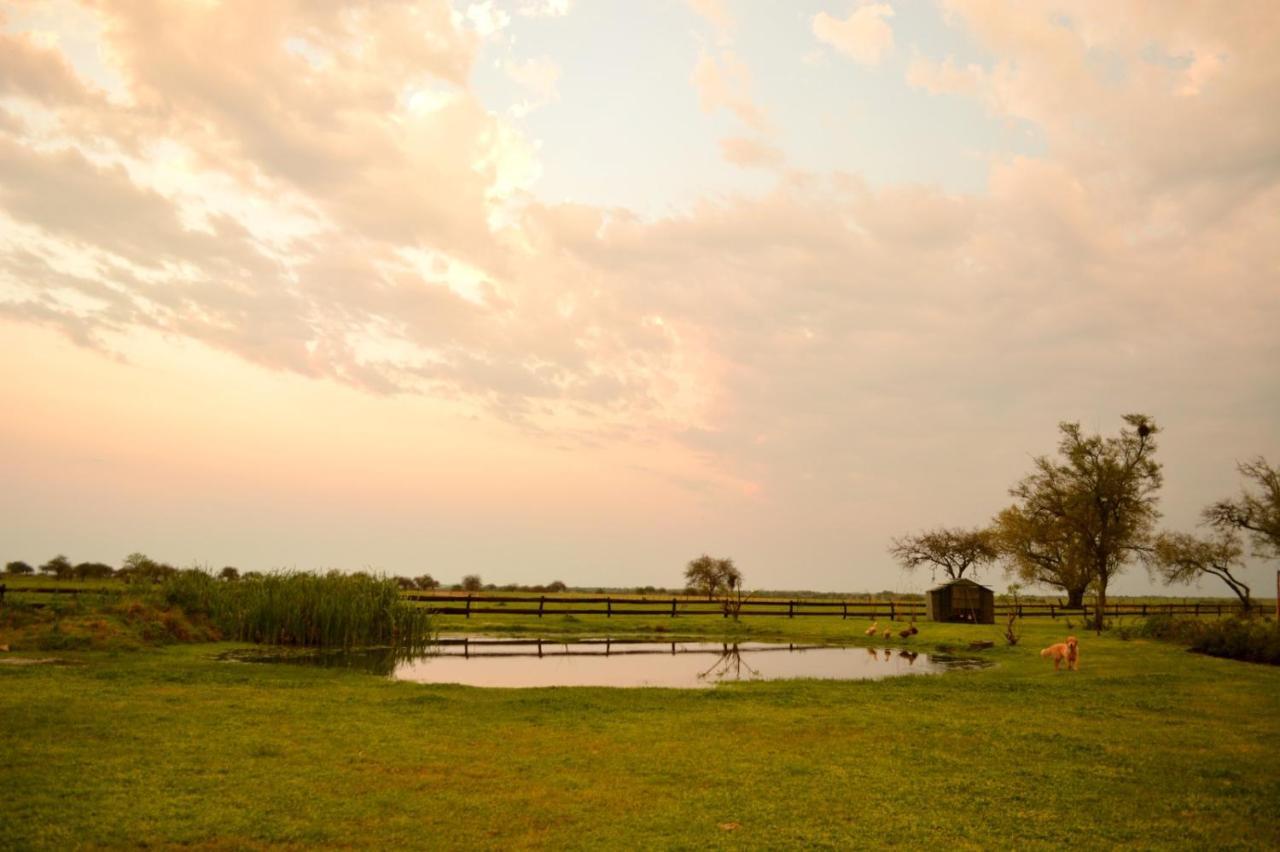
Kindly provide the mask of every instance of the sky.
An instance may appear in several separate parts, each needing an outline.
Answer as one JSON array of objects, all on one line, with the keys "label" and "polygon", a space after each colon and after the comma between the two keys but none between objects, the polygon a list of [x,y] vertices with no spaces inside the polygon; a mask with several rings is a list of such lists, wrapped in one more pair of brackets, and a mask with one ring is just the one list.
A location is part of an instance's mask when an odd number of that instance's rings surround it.
[{"label": "sky", "polygon": [[[178,565],[359,570],[505,583],[679,586],[684,563],[704,552],[735,559],[749,588],[921,592],[929,573],[903,574],[885,551],[892,537],[932,527],[984,524],[1011,501],[1007,490],[1056,445],[1060,421],[1116,435],[1127,412],[1150,414],[1160,427],[1162,528],[1195,532],[1201,507],[1240,491],[1237,463],[1261,455],[1280,463],[1280,231],[1280,13],[1273,2],[710,0],[487,0],[18,2],[0,3],[0,560],[119,560],[135,550]],[[1116,593],[1158,589],[1137,565],[1111,586]],[[1252,561],[1246,578],[1266,596],[1277,566]],[[1009,582],[995,569],[981,577],[1001,591]]]}]

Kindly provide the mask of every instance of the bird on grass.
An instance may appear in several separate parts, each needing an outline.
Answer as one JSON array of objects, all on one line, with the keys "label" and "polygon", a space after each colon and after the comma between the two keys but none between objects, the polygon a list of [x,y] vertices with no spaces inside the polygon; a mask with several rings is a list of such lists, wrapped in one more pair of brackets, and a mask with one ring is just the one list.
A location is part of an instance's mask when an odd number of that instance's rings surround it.
[{"label": "bird on grass", "polygon": [[865,635],[870,636],[875,636],[878,632],[878,622],[873,622],[871,626],[865,631]]}]

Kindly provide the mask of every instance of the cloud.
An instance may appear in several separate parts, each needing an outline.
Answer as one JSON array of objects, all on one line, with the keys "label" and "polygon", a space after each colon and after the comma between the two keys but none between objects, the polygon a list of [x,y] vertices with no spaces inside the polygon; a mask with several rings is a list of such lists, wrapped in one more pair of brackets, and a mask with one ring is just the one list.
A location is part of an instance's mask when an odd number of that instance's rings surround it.
[{"label": "cloud", "polygon": [[773,168],[781,165],[784,160],[784,154],[780,148],[758,139],[747,137],[727,137],[720,140],[721,152],[726,161],[745,168]]},{"label": "cloud", "polygon": [[[1280,118],[1261,108],[1278,86],[1274,27],[1186,12],[1145,14],[1142,7],[1082,6],[1069,27],[1047,7],[952,3],[952,16],[994,57],[980,68],[918,56],[907,71],[912,85],[974,97],[995,116],[1033,124],[1047,139],[1044,157],[994,160],[986,192],[956,196],[929,185],[874,185],[859,175],[786,170],[767,115],[754,101],[747,66],[733,51],[703,52],[692,75],[704,111],[727,110],[744,129],[720,139],[721,154],[737,166],[775,169],[777,179],[756,195],[721,194],[656,219],[590,205],[546,204],[529,192],[539,167],[535,145],[467,88],[479,37],[444,4],[367,4],[355,12],[304,2],[263,5],[252,17],[218,5],[134,5],[105,11],[104,48],[117,57],[128,98],[104,101],[51,49],[14,35],[0,62],[8,121],[0,123],[0,312],[59,328],[80,343],[104,349],[144,329],[198,341],[257,364],[385,393],[438,396],[570,441],[677,441],[735,481],[759,484],[758,501],[787,521],[840,524],[877,513],[867,494],[917,501],[920,516],[999,501],[1012,473],[1063,417],[1137,408],[1273,424],[1280,254]],[[551,64],[513,66],[537,94],[555,93]],[[1095,65],[1098,52],[1123,57],[1128,74],[1110,76]],[[1139,15],[1149,39],[1128,35],[1124,16]],[[950,470],[941,484],[915,470]]]},{"label": "cloud", "polygon": [[734,28],[734,21],[726,5],[725,0],[688,0],[690,6],[694,12],[711,24],[719,33],[726,34]]},{"label": "cloud", "polygon": [[893,17],[893,9],[888,3],[877,3],[858,7],[842,20],[822,11],[813,17],[811,24],[812,32],[818,40],[833,47],[863,65],[877,65],[892,51],[894,44],[893,31],[887,19]]},{"label": "cloud", "polygon": [[972,63],[959,67],[951,57],[939,62],[917,54],[912,57],[906,72],[906,81],[912,87],[922,89],[932,94],[979,94],[984,82],[984,72],[980,65]]},{"label": "cloud", "polygon": [[701,53],[692,76],[692,80],[698,93],[700,106],[704,112],[710,113],[722,108],[728,109],[746,126],[760,132],[768,132],[770,128],[766,115],[754,102],[751,95],[751,78],[749,68],[730,50],[722,50],[718,59],[705,52]]},{"label": "cloud", "polygon": [[518,14],[528,17],[562,17],[568,14],[572,5],[571,0],[520,0],[516,10]]},{"label": "cloud", "polygon": [[518,111],[522,116],[537,108],[559,100],[558,83],[561,73],[560,67],[548,57],[538,57],[522,61],[511,59],[504,61],[503,70],[510,79],[532,96],[522,103]]}]

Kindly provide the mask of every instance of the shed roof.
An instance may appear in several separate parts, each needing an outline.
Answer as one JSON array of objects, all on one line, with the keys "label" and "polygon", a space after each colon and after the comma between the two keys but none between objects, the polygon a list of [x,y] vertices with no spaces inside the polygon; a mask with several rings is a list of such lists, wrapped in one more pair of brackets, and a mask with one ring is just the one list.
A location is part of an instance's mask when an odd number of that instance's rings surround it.
[{"label": "shed roof", "polygon": [[930,592],[937,591],[947,588],[957,586],[973,586],[992,591],[989,587],[985,586],[967,578],[960,578],[941,585],[929,590]]}]

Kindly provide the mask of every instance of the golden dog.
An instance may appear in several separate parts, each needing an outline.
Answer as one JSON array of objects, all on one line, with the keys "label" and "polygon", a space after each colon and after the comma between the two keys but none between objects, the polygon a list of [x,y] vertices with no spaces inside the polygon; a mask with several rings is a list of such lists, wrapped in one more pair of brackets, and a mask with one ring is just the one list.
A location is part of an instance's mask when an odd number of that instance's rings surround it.
[{"label": "golden dog", "polygon": [[1065,642],[1052,645],[1040,652],[1042,657],[1054,659],[1055,672],[1059,670],[1061,663],[1065,661],[1069,670],[1078,670],[1080,656],[1077,637],[1069,636]]}]

